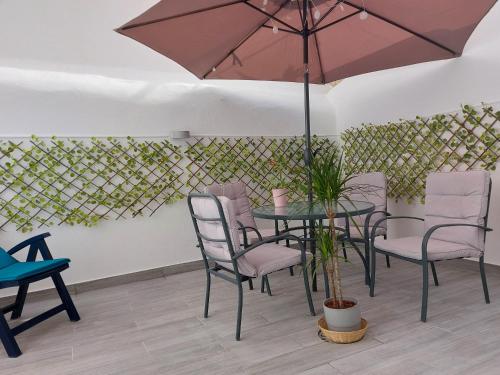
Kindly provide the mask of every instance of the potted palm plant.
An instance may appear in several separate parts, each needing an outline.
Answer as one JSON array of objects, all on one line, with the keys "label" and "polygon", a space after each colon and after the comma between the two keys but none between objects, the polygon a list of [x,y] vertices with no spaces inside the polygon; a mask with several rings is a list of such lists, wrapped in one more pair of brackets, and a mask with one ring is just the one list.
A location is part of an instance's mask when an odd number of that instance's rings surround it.
[{"label": "potted palm plant", "polygon": [[339,332],[350,332],[359,330],[361,326],[361,315],[358,301],[354,298],[344,296],[342,288],[339,260],[339,244],[337,240],[338,234],[335,225],[335,216],[342,199],[349,200],[349,192],[354,189],[347,182],[355,176],[345,166],[342,154],[336,147],[324,155],[313,159],[311,166],[312,174],[312,184],[315,200],[324,207],[328,220],[328,225],[324,226],[320,223],[316,234],[319,259],[327,273],[329,286],[332,297],[325,300],[323,305],[326,323],[329,330]]}]

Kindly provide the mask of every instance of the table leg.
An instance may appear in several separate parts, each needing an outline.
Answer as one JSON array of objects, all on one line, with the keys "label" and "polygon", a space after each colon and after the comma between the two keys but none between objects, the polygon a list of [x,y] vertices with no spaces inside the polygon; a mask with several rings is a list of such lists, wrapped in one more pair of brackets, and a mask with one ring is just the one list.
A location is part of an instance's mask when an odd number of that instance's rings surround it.
[{"label": "table leg", "polygon": [[[279,234],[279,224],[278,220],[275,220],[275,235],[278,236]],[[280,243],[278,242],[280,241],[275,241],[276,244]]]},{"label": "table leg", "polygon": [[315,224],[314,220],[310,220],[309,223],[309,227],[310,249],[312,256],[311,266],[312,280],[312,288],[313,292],[317,292],[317,285],[316,264],[316,250],[315,231]]},{"label": "table leg", "polygon": [[355,250],[358,254],[362,261],[365,269],[365,283],[366,285],[370,285],[370,274],[368,260],[362,253],[356,244],[349,238],[349,241]]}]

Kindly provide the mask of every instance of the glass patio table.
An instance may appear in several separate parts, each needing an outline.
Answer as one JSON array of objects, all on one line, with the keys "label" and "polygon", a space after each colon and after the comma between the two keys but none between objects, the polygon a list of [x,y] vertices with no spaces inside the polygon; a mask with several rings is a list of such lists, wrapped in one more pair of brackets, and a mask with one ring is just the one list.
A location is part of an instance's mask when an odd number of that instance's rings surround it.
[{"label": "glass patio table", "polygon": [[[316,203],[311,205],[309,202],[300,201],[302,202],[290,202],[287,206],[281,207],[276,207],[273,205],[268,205],[257,207],[252,210],[252,215],[256,218],[274,220],[275,224],[276,234],[281,234],[300,229],[304,230],[304,235],[299,237],[309,244],[309,249],[315,260],[316,247],[315,234],[315,221],[327,219],[326,213],[322,205]],[[371,202],[351,200],[339,200],[334,207],[337,218],[341,218],[352,217],[370,213],[375,210],[375,205]],[[365,275],[369,280],[369,270],[366,258],[361,252],[356,244],[350,240],[351,236],[343,236],[342,240],[349,242],[359,255],[363,263],[365,270]],[[313,291],[317,291],[317,284],[315,268],[315,262],[311,262],[312,279],[312,287]],[[303,220],[303,226],[289,228],[287,223],[294,220]],[[285,220],[285,229],[280,231],[278,229],[278,220]],[[325,292],[328,298],[329,296],[328,284],[325,278]],[[309,226],[305,223],[309,220]],[[348,231],[348,220],[346,228]],[[306,233],[309,229],[309,234]]]}]

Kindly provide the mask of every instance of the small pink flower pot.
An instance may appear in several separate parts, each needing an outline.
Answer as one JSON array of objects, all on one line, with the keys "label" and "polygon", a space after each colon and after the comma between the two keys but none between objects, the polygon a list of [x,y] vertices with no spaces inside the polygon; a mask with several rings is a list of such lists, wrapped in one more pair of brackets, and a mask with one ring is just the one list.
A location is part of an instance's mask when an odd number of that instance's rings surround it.
[{"label": "small pink flower pot", "polygon": [[288,202],[287,193],[288,193],[288,189],[273,189],[272,192],[275,207],[282,207],[287,206]]}]

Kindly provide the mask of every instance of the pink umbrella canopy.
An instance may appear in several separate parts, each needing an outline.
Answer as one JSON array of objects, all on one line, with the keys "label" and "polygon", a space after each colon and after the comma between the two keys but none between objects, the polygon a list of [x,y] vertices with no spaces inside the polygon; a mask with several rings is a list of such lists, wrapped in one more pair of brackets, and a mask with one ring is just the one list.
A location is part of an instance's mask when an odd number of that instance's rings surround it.
[{"label": "pink umbrella canopy", "polygon": [[467,41],[474,29],[497,0],[356,0],[308,0],[305,14],[304,0],[162,0],[141,15],[121,27],[117,31],[146,45],[180,64],[201,79],[229,79],[304,82],[304,36],[307,35],[308,69],[311,83],[325,83],[360,74],[434,60],[448,59],[460,56]]},{"label": "pink umbrella canopy", "polygon": [[175,61],[201,79],[226,79],[304,82],[305,132],[304,158],[308,176],[308,200],[312,203],[310,106],[309,101],[309,83],[323,84],[355,75],[412,64],[458,57],[474,29],[497,0],[231,0],[162,0],[141,15],[116,30],[144,44]]}]

